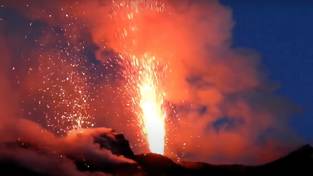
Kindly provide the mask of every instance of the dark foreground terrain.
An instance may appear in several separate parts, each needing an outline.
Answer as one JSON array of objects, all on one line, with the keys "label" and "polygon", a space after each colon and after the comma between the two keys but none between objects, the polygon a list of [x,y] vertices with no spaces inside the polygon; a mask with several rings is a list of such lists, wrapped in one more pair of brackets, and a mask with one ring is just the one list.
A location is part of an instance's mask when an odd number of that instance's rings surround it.
[{"label": "dark foreground terrain", "polygon": [[[229,165],[214,165],[198,162],[183,162],[177,163],[166,157],[152,153],[139,155],[134,155],[129,146],[128,142],[123,135],[114,133],[114,138],[106,136],[107,134],[94,137],[94,141],[102,150],[110,150],[115,156],[123,156],[134,161],[133,163],[113,163],[111,162],[103,163],[91,160],[82,155],[88,155],[85,153],[77,154],[83,157],[69,156],[65,156],[71,159],[78,171],[84,175],[161,175],[171,175],[175,176],[180,175],[187,176],[192,175],[233,176],[282,176],[286,175],[305,176],[313,176],[313,149],[310,145],[306,145],[275,161],[259,166]],[[60,173],[56,174],[53,170],[47,172],[47,169],[42,169],[40,164],[36,167],[30,167],[27,163],[28,158],[23,158],[23,163],[19,160],[11,158],[10,155],[0,157],[0,176],[15,176],[19,175],[24,176],[37,176],[56,175],[60,176],[67,175],[77,175],[79,174]],[[34,152],[43,157],[52,156],[39,147],[19,141],[15,143],[9,143],[1,145],[13,149],[22,149],[26,151]],[[51,163],[50,168],[55,168],[56,170],[64,166],[59,166],[57,161],[53,163]]]}]

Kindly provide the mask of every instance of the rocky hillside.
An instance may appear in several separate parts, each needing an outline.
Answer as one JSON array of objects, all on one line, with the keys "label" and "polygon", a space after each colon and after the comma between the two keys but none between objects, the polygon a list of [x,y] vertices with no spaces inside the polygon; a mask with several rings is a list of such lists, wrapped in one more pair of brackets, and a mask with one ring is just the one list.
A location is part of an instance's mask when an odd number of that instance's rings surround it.
[{"label": "rocky hillside", "polygon": [[[87,149],[80,147],[74,147],[70,153],[66,150],[51,151],[44,147],[24,141],[17,141],[1,144],[0,161],[0,175],[6,175],[10,176],[14,175],[29,176],[64,175],[144,175],[171,175],[175,176],[180,175],[186,176],[193,175],[208,175],[229,176],[233,175],[240,176],[264,176],[293,175],[313,175],[313,149],[310,145],[306,145],[277,160],[264,165],[256,166],[232,165],[212,165],[207,163],[182,161],[178,163],[164,156],[150,153],[147,154],[135,155],[130,148],[128,142],[122,134],[115,133],[114,131],[99,132],[88,132],[87,137],[93,138],[93,143],[97,148],[97,153],[92,149]],[[45,157],[55,158],[48,160],[49,167],[39,162],[37,164],[33,162],[34,155],[38,158]],[[73,172],[67,172],[66,164],[64,164],[64,160],[70,163],[72,162],[77,171]],[[74,139],[79,141],[79,138],[86,138],[86,135],[78,134],[74,134]],[[32,164],[27,163],[27,160],[31,160]],[[22,157],[17,154],[24,155],[28,157]],[[104,152],[109,152],[108,156]],[[104,157],[106,160],[102,161]]]}]

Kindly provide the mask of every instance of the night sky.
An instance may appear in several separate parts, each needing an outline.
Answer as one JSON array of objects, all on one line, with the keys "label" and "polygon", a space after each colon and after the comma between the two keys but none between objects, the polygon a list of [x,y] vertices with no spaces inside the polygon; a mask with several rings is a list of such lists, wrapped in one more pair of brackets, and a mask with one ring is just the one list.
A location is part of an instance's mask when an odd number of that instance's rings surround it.
[{"label": "night sky", "polygon": [[289,2],[283,1],[283,3],[268,1],[255,3],[255,1],[240,1],[222,0],[221,2],[232,9],[233,16],[235,23],[233,31],[233,47],[246,48],[250,48],[256,50],[262,57],[262,63],[269,78],[280,86],[277,90],[278,94],[288,97],[302,109],[302,112],[295,115],[290,124],[296,131],[299,134],[305,138],[305,140],[312,143],[313,139],[313,120],[312,116],[313,112],[313,77],[313,52],[312,48],[313,34],[312,36],[313,26],[312,22],[313,14],[313,6],[307,1],[299,1]]}]

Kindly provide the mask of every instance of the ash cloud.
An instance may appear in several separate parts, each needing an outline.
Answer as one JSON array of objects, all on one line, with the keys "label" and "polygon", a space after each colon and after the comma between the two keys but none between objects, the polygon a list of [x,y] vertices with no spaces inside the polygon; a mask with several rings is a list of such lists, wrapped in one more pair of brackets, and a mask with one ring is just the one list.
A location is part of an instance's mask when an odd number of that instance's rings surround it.
[{"label": "ash cloud", "polygon": [[[38,41],[42,34],[33,34],[38,30],[46,29],[44,22],[32,21],[14,9],[1,10],[0,33],[0,51],[1,55],[0,64],[0,118],[1,122],[0,127],[0,164],[10,163],[8,170],[13,169],[12,166],[16,166],[18,171],[26,171],[22,174],[37,175],[55,175],[78,176],[103,176],[112,175],[103,171],[96,172],[83,171],[77,168],[77,161],[82,161],[92,166],[113,167],[117,165],[136,165],[135,161],[128,159],[121,155],[113,154],[111,150],[100,147],[100,145],[94,142],[94,138],[101,135],[108,136],[108,140],[114,143],[116,139],[112,130],[104,128],[73,131],[65,136],[59,136],[51,132],[51,129],[45,128],[44,117],[39,113],[30,113],[35,109],[41,109],[38,105],[29,103],[30,95],[38,96],[34,90],[40,84],[38,80],[43,75],[32,73],[32,68],[36,69],[36,66],[42,61],[38,56],[44,54],[48,50],[39,47]],[[33,32],[30,24],[35,26]],[[2,9],[8,7],[1,4]]]},{"label": "ash cloud", "polygon": [[[166,8],[164,13],[157,13],[152,10],[146,10],[137,17],[137,30],[126,39],[116,38],[116,32],[129,24],[121,17],[125,13],[124,9],[119,10],[114,18],[110,18],[113,13],[111,1],[76,1],[75,3],[62,1],[29,1],[21,3],[17,1],[10,1],[4,2],[2,7],[7,13],[2,12],[1,25],[3,35],[14,29],[12,34],[4,40],[11,45],[1,46],[1,50],[9,46],[8,53],[16,55],[11,59],[0,60],[6,62],[7,76],[15,75],[19,77],[20,84],[10,83],[12,79],[6,78],[0,79],[9,83],[1,84],[1,94],[6,96],[18,93],[17,100],[25,102],[2,109],[9,109],[22,106],[23,113],[27,118],[37,122],[49,129],[44,119],[46,108],[38,107],[39,111],[34,112],[29,110],[37,106],[31,97],[41,96],[36,90],[41,87],[43,73],[37,70],[40,63],[47,63],[43,68],[48,68],[49,64],[43,58],[53,57],[53,62],[58,62],[60,56],[67,61],[56,64],[53,71],[67,70],[69,65],[79,57],[79,67],[74,70],[80,73],[82,69],[87,76],[84,86],[88,95],[88,109],[86,113],[94,117],[97,125],[111,127],[124,133],[130,140],[136,152],[147,151],[138,132],[135,116],[126,104],[130,102],[131,97],[125,93],[127,89],[123,86],[127,80],[120,75],[123,68],[116,65],[120,54],[131,53],[141,55],[147,52],[154,54],[162,64],[166,64],[169,68],[162,79],[162,86],[166,94],[165,98],[169,107],[167,121],[167,144],[166,148],[168,155],[185,159],[205,161],[219,163],[258,163],[267,161],[281,155],[298,142],[296,137],[288,127],[288,121],[291,114],[298,109],[284,98],[275,95],[270,82],[263,73],[258,54],[251,50],[233,48],[231,42],[231,35],[234,22],[229,8],[223,6],[217,1],[197,1],[174,1],[166,2]],[[11,84],[18,89],[12,93],[5,85]],[[13,74],[10,70],[13,65],[18,69]],[[16,19],[9,18],[10,13],[20,18]],[[21,50],[16,54],[15,43]],[[34,69],[29,74],[29,64]],[[22,64],[14,62],[19,58]],[[132,39],[136,40],[136,45],[132,44]],[[73,86],[67,86],[66,89],[73,89]],[[58,72],[65,76],[67,72]],[[56,81],[56,76],[50,78]],[[130,46],[125,50],[124,45]],[[18,28],[17,24],[24,24]],[[1,118],[7,119],[4,114]],[[99,152],[92,155],[98,156]]]},{"label": "ash cloud", "polygon": [[[132,167],[136,167],[136,162],[121,155],[114,155],[111,150],[105,148],[101,148],[99,144],[94,142],[94,137],[107,135],[109,140],[116,141],[115,137],[111,129],[102,128],[96,129],[89,129],[77,131],[73,131],[64,137],[58,137],[42,128],[36,123],[23,119],[17,119],[14,123],[5,127],[1,127],[0,146],[1,150],[0,155],[0,163],[6,163],[11,162],[20,167],[26,169],[34,174],[59,175],[73,176],[79,175],[83,176],[88,175],[100,176],[105,175],[111,175],[104,172],[106,171],[112,173],[112,170],[108,169],[123,165]],[[104,168],[101,170],[91,172],[78,169],[77,162],[81,162],[87,167],[93,167]],[[107,145],[111,145],[107,141]]]}]

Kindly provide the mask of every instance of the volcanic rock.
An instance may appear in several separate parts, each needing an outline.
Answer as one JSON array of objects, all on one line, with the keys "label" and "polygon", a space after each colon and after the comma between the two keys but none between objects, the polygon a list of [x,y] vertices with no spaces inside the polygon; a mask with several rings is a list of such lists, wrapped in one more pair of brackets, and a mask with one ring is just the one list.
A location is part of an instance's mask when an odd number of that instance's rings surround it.
[{"label": "volcanic rock", "polygon": [[150,153],[145,154],[137,155],[135,159],[137,162],[143,169],[147,175],[181,175],[186,169],[182,166],[168,158],[162,155]]},{"label": "volcanic rock", "polygon": [[110,150],[113,154],[120,155],[122,155],[128,158],[134,158],[134,154],[130,147],[129,143],[125,138],[123,134],[117,133],[112,131],[112,135],[115,137],[113,138],[105,134],[100,135],[95,137],[95,138],[94,142],[99,144],[101,148],[105,148]]},{"label": "volcanic rock", "polygon": [[176,163],[167,158],[163,156],[154,154],[150,154],[138,155],[135,160],[136,160],[146,173],[148,175],[173,175],[190,176],[194,175],[201,176],[207,175],[230,176],[266,176],[290,175],[313,176],[313,149],[310,145],[306,145],[293,152],[288,155],[270,163],[258,166],[231,165],[213,165],[206,163],[181,161],[183,162]]},{"label": "volcanic rock", "polygon": [[[11,142],[7,144],[0,144],[0,175],[49,176],[66,175],[62,173],[56,174],[51,168],[57,170],[64,167],[64,161],[73,163],[75,172],[67,175],[77,175],[76,172],[80,175],[103,175],[101,174],[126,175],[146,176],[153,175],[190,176],[195,175],[199,176],[206,175],[231,176],[263,176],[296,175],[313,176],[313,149],[310,145],[306,145],[275,161],[258,166],[232,165],[216,165],[200,162],[192,162],[184,161],[176,162],[165,156],[157,154],[150,153],[134,155],[130,147],[128,142],[123,135],[110,130],[97,129],[88,131],[82,135],[77,135],[71,136],[74,141],[79,141],[79,138],[85,138],[90,135],[96,145],[95,149],[87,147],[88,150],[80,145],[75,145],[74,150],[81,149],[70,154],[66,152],[61,155],[56,151],[50,151],[36,145],[27,143],[26,141]],[[31,167],[27,160],[28,158],[16,156],[15,150],[21,154],[30,153],[53,162],[48,167],[48,172],[43,172],[42,163]],[[109,154],[108,161],[103,164],[103,161],[97,161],[96,154],[103,154],[102,151]],[[5,154],[4,150],[8,150],[9,154]],[[23,159],[23,161],[16,160],[19,158]],[[14,158],[10,157],[15,154]]]}]

